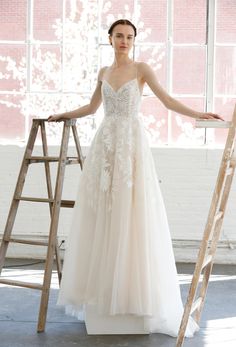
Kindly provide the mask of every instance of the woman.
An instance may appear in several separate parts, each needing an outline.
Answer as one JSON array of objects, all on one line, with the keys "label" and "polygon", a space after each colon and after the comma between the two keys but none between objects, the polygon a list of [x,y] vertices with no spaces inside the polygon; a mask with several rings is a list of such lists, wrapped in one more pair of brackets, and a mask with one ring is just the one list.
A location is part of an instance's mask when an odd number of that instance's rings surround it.
[{"label": "woman", "polygon": [[[138,115],[143,87],[146,82],[153,92],[167,108],[187,116],[200,119],[222,119],[218,114],[198,112],[184,105],[170,96],[160,85],[153,70],[146,63],[133,61],[129,56],[136,34],[136,27],[129,20],[117,20],[109,29],[109,40],[114,50],[114,60],[111,66],[102,68],[99,72],[97,85],[89,104],[72,111],[49,117],[48,121],[60,121],[64,119],[78,118],[95,113],[103,100],[105,116],[94,138],[87,156],[79,185],[72,224],[65,256],[62,280],[58,303],[66,306],[67,312],[78,316],[83,304],[94,304],[98,313],[110,315],[124,315],[129,314],[144,318],[146,331],[151,332],[160,332],[173,336],[177,336],[183,310],[173,252],[166,214],[152,156],[141,120]],[[192,336],[198,327],[191,317],[185,336]]]}]

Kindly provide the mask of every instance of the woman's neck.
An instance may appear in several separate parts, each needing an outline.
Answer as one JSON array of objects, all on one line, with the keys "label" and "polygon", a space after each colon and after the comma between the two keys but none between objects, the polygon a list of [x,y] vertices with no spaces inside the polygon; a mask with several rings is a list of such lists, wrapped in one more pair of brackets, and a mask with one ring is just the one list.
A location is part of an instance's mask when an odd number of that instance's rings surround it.
[{"label": "woman's neck", "polygon": [[127,55],[115,55],[114,60],[112,64],[113,69],[114,68],[117,68],[128,65],[132,63],[133,63],[133,59],[132,61]]}]

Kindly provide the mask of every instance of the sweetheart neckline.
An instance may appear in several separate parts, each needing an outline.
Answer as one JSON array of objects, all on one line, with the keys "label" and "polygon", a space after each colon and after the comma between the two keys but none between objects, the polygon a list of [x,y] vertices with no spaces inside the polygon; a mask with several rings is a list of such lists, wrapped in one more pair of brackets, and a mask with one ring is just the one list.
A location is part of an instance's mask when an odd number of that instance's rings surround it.
[{"label": "sweetheart neckline", "polygon": [[131,79],[124,83],[116,90],[112,87],[110,83],[105,79],[102,80],[103,83],[105,81],[109,86],[115,94],[116,94],[125,86],[129,83],[135,81],[137,82],[137,84],[139,91],[139,92],[141,96],[141,92],[139,87],[137,78],[132,78],[134,79]]}]

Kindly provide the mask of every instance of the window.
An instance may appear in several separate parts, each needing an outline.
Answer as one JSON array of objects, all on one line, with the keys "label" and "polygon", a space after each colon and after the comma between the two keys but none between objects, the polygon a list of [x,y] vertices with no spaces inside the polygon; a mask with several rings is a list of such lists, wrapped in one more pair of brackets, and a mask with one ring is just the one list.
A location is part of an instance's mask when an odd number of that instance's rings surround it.
[{"label": "window", "polygon": [[[135,59],[145,61],[151,65],[163,87],[176,98],[194,109],[220,112],[227,120],[231,117],[236,99],[235,89],[236,85],[235,75],[236,35],[236,2],[232,0],[219,0],[215,2],[204,0],[160,0],[154,2],[150,0],[107,1],[93,0],[53,0],[49,2],[45,0],[2,0],[0,4],[1,15],[0,20],[0,110],[1,114],[0,142],[26,142],[33,117],[45,118],[52,114],[74,109],[88,102],[96,83],[98,70],[102,66],[112,62],[112,50],[108,42],[107,31],[111,23],[118,18],[128,18],[136,24],[138,29],[134,53]],[[150,142],[151,147],[163,145],[200,145],[207,144],[223,145],[225,137],[225,130],[211,130],[195,129],[193,119],[179,115],[166,109],[152,93],[147,86],[144,91],[141,112]],[[101,107],[95,116],[88,116],[78,121],[81,145],[89,145],[103,116],[103,111]],[[58,124],[49,124],[50,143],[58,143]],[[211,74],[212,63],[214,68]]]}]

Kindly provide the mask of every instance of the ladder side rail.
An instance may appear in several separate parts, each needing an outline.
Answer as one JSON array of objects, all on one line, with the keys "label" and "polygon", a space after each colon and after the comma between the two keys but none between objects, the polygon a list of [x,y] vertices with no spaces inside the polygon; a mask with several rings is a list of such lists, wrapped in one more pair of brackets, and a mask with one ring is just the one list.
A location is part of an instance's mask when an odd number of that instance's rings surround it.
[{"label": "ladder side rail", "polygon": [[[207,290],[209,278],[212,270],[214,259],[215,254],[217,249],[217,245],[220,237],[221,228],[223,223],[224,214],[221,219],[217,221],[210,248],[209,253],[212,257],[212,261],[211,262],[204,270],[203,282],[206,283],[201,287],[200,294],[200,295],[203,299],[201,304],[197,310],[195,315],[197,322],[199,322],[201,317],[201,313],[203,308]],[[231,187],[232,185],[235,170],[235,166],[233,167],[232,168],[232,173],[228,176],[227,176],[222,196],[219,209],[221,210],[219,211],[225,211],[227,204]]]},{"label": "ladder side rail", "polygon": [[[46,161],[44,162],[47,188],[48,198],[51,199],[53,199],[53,193],[51,180],[50,165],[48,161]],[[48,157],[48,148],[46,135],[45,122],[41,122],[41,136],[42,140],[43,154],[44,156]],[[51,216],[52,214],[52,203],[49,203],[50,213]]]},{"label": "ladder side rail", "polygon": [[45,328],[46,319],[48,304],[50,285],[53,265],[55,246],[56,248],[56,240],[60,209],[62,192],[66,163],[66,159],[68,147],[70,130],[70,126],[69,122],[65,121],[64,123],[60,154],[60,158],[58,166],[56,182],[56,186],[54,195],[54,199],[52,217],[50,227],[48,248],[46,260],[43,287],[41,298],[39,315],[38,322],[38,332],[43,332]]},{"label": "ladder side rail", "polygon": [[72,124],[72,130],[75,143],[78,157],[79,159],[79,161],[80,165],[82,171],[83,168],[83,157],[81,148],[78,135],[77,129],[75,124],[76,123]]},{"label": "ladder side rail", "polygon": [[202,310],[204,306],[205,301],[209,283],[209,279],[212,271],[213,263],[213,258],[212,261],[208,264],[204,270],[204,272],[201,286],[199,296],[201,299],[200,304],[196,309],[194,313],[194,317],[195,321],[199,324],[201,316]]},{"label": "ladder side rail", "polygon": [[236,125],[236,103],[234,109],[234,110],[232,118],[232,122],[231,120],[232,124],[232,128],[233,126],[235,129]]},{"label": "ladder side rail", "polygon": [[2,270],[4,263],[9,242],[12,231],[16,216],[20,200],[16,200],[22,193],[28,168],[29,165],[27,161],[27,157],[31,155],[33,151],[34,145],[35,140],[38,132],[39,124],[38,122],[34,121],[31,130],[30,135],[26,147],[24,155],[19,173],[12,200],[8,215],[4,232],[0,249],[0,275]]},{"label": "ladder side rail", "polygon": [[207,251],[209,238],[212,232],[212,229],[214,225],[214,220],[219,202],[221,194],[222,186],[225,179],[226,171],[228,164],[229,160],[232,155],[233,148],[235,139],[235,134],[236,114],[236,106],[235,109],[231,126],[229,129],[225,147],[222,157],[220,168],[219,172],[217,177],[216,184],[213,194],[206,224],[204,232],[202,241],[200,245],[199,251],[193,276],[189,291],[189,292],[182,319],[179,330],[176,346],[178,347],[182,346],[183,341],[192,306],[194,301],[204,261],[206,252]]},{"label": "ladder side rail", "polygon": [[[229,130],[225,148],[223,153],[220,167],[216,182],[216,185],[213,194],[209,211],[205,228],[203,235],[203,239],[200,248],[198,257],[197,262],[202,259],[201,255],[206,253],[206,251],[208,244],[209,236],[211,235],[212,229],[214,225],[214,220],[222,193],[222,186],[225,180],[227,167],[229,160],[232,155],[232,149],[234,145],[235,133],[235,128],[231,127]],[[204,241],[207,240],[207,242]],[[202,266],[203,262],[201,265]]]},{"label": "ladder side rail", "polygon": [[208,243],[207,239],[203,239],[201,243],[201,244],[198,255],[198,260],[196,263],[192,281],[190,287],[189,291],[182,318],[178,334],[176,345],[176,347],[178,347],[182,346],[182,341],[183,341],[188,322],[191,311],[192,306],[194,301],[196,292],[202,269],[202,265],[204,261],[205,257],[205,253],[202,248],[207,249]]},{"label": "ladder side rail", "polygon": [[200,304],[196,310],[194,314],[194,317],[197,323],[201,322],[200,321],[201,315],[204,305],[206,297],[208,287],[209,283],[209,279],[212,271],[215,253],[216,252],[217,244],[219,240],[221,228],[223,222],[223,218],[218,221],[218,222],[216,226],[211,245],[210,250],[210,254],[212,255],[212,259],[210,263],[208,264],[204,270],[202,283],[200,289],[199,297],[202,299]]},{"label": "ladder side rail", "polygon": [[[47,188],[48,197],[50,200],[53,199],[53,195],[52,184],[50,168],[50,163],[46,160],[44,163]],[[46,134],[45,121],[41,121],[41,133],[43,152],[44,157],[48,157],[49,153],[48,152],[48,147]],[[62,268],[61,264],[60,253],[58,245],[58,243],[56,243],[55,249],[56,261],[58,277],[58,278],[60,284],[62,273]],[[50,214],[50,215],[52,219],[52,214],[53,204],[51,201],[49,204]]]},{"label": "ladder side rail", "polygon": [[[185,305],[184,311],[178,335],[176,346],[181,346],[187,326],[191,310],[195,297],[199,282],[203,264],[205,259],[205,255],[207,251],[209,240],[209,236],[211,235],[214,224],[214,218],[219,200],[219,186],[217,185],[223,184],[222,177],[222,172],[220,172],[218,177],[216,189],[215,189],[212,200],[207,222],[202,241],[201,242],[198,255],[194,272],[192,279],[186,304]],[[225,165],[224,167],[225,171],[226,169]],[[219,221],[223,219],[221,218]]]}]

